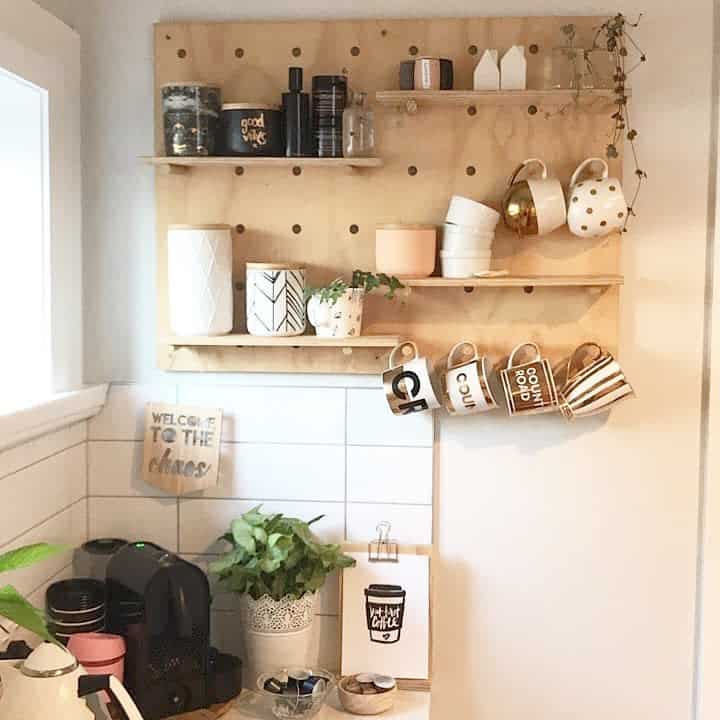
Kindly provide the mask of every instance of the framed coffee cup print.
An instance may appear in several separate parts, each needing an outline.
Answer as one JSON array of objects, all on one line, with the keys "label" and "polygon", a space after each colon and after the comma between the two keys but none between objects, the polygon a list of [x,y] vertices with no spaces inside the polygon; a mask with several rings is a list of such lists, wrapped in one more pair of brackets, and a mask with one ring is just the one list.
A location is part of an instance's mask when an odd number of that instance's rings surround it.
[{"label": "framed coffee cup print", "polygon": [[373,561],[369,558],[367,545],[346,546],[345,551],[356,560],[356,565],[343,571],[341,597],[342,617],[341,670],[342,676],[370,672],[393,676],[398,680],[400,687],[430,688],[430,547],[400,547],[396,561]]}]

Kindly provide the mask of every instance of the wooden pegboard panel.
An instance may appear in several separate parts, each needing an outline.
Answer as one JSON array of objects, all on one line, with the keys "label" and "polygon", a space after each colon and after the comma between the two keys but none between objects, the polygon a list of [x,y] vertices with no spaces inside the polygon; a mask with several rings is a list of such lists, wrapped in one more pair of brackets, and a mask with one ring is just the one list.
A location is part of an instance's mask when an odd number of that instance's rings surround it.
[{"label": "wooden pegboard panel", "polygon": [[[307,265],[309,283],[317,284],[359,268],[374,269],[375,224],[397,222],[442,223],[451,194],[467,195],[498,208],[509,173],[526,157],[541,157],[566,186],[578,162],[592,155],[603,155],[610,129],[608,102],[583,103],[581,109],[570,106],[562,115],[530,114],[524,105],[477,107],[473,115],[463,106],[422,108],[414,115],[375,104],[378,155],[385,161],[382,168],[352,170],[312,166],[295,175],[291,168],[247,166],[241,176],[231,167],[201,167],[179,175],[156,171],[158,302],[158,365],[171,369],[324,372],[376,372],[385,362],[386,350],[353,351],[283,348],[184,349],[170,353],[162,339],[167,336],[166,228],[169,223],[226,223],[244,230],[234,234],[235,279],[243,281],[245,261],[301,261]],[[291,64],[305,68],[305,89],[309,92],[312,75],[347,71],[351,87],[367,91],[372,100],[376,91],[398,88],[398,64],[416,50],[418,55],[441,55],[455,60],[455,88],[471,88],[473,67],[485,47],[537,46],[537,52],[528,54],[528,88],[540,89],[552,47],[560,42],[562,24],[575,23],[580,44],[588,44],[601,17],[541,17],[262,23],[162,23],[155,27],[156,87],[170,81],[207,81],[221,84],[225,101],[279,102]],[[616,350],[619,289],[537,288],[531,295],[520,289],[417,288],[392,303],[372,296],[366,306],[364,333],[391,334],[415,338],[423,352],[438,357],[461,339],[473,339],[499,359],[521,340],[536,340],[556,360],[589,338]],[[494,247],[494,266],[518,275],[619,274],[619,235],[596,241],[573,237],[565,227],[544,238],[518,239],[500,227]],[[163,155],[159,90],[156,94],[156,152]],[[236,332],[245,332],[243,293],[237,293]],[[611,164],[611,174],[621,174],[620,158]]]}]

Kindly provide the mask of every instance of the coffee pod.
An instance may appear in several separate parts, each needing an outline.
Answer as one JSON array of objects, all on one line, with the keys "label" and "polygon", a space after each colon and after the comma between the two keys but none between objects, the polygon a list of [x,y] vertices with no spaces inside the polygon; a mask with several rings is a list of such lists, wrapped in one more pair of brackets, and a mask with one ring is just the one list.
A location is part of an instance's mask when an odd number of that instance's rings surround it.
[{"label": "coffee pod", "polygon": [[389,690],[393,689],[396,685],[396,681],[390,676],[376,675],[373,681],[374,686],[381,690]]},{"label": "coffee pod", "polygon": [[355,679],[359,683],[373,683],[376,676],[371,673],[362,673],[357,675]]},{"label": "coffee pod", "polygon": [[293,669],[288,672],[288,685],[291,686],[300,687],[303,683],[311,678],[311,672],[305,669]]},{"label": "coffee pod", "polygon": [[264,689],[269,692],[276,694],[281,694],[283,691],[283,686],[277,678],[269,678],[264,684]]},{"label": "coffee pod", "polygon": [[315,678],[316,682],[315,682],[311,692],[314,701],[324,696],[326,692],[327,687],[327,683],[325,679],[321,678]]}]

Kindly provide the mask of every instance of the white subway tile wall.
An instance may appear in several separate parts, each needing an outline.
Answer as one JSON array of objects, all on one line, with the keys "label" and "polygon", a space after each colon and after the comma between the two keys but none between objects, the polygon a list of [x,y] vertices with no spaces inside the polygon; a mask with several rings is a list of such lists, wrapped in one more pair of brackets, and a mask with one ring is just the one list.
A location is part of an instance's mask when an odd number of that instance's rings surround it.
[{"label": "white subway tile wall", "polygon": [[[308,518],[325,515],[313,528],[325,542],[365,542],[375,535],[379,520],[392,521],[394,536],[403,543],[432,543],[433,423],[431,416],[393,417],[386,405],[381,388],[212,385],[203,384],[157,385],[111,385],[106,409],[90,422],[88,447],[89,527],[91,537],[112,536],[155,541],[203,567],[225,548],[216,539],[226,531],[231,520],[261,502],[265,510]],[[142,433],[145,402],[171,402],[224,409],[219,486],[178,498],[165,494],[141,481]],[[339,662],[339,579],[332,575],[320,596],[315,644],[321,663],[336,670]],[[214,587],[213,634],[222,649],[238,652],[236,601],[231,595]]]},{"label": "white subway tile wall", "polygon": [[0,453],[0,554],[28,544],[48,542],[67,546],[67,550],[31,567],[3,574],[1,584],[11,584],[38,606],[44,606],[44,588],[51,582],[71,575],[73,550],[87,539],[87,422],[81,422],[37,438],[29,442]]}]

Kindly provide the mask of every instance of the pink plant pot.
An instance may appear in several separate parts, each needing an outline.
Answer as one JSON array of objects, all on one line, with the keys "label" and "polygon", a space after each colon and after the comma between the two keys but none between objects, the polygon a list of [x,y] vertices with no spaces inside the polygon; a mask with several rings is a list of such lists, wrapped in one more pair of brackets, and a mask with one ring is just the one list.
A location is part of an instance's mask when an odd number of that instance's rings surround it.
[{"label": "pink plant pot", "polygon": [[437,235],[437,227],[430,225],[397,225],[379,225],[376,230],[376,271],[401,278],[421,278],[430,276],[434,271],[436,259]]},{"label": "pink plant pot", "polygon": [[[68,649],[77,659],[89,675],[113,675],[122,683],[124,675],[124,658],[126,651],[126,646],[124,638],[117,635],[101,633],[79,633],[71,636],[68,643]],[[109,698],[103,693],[104,702],[108,702]]]}]

